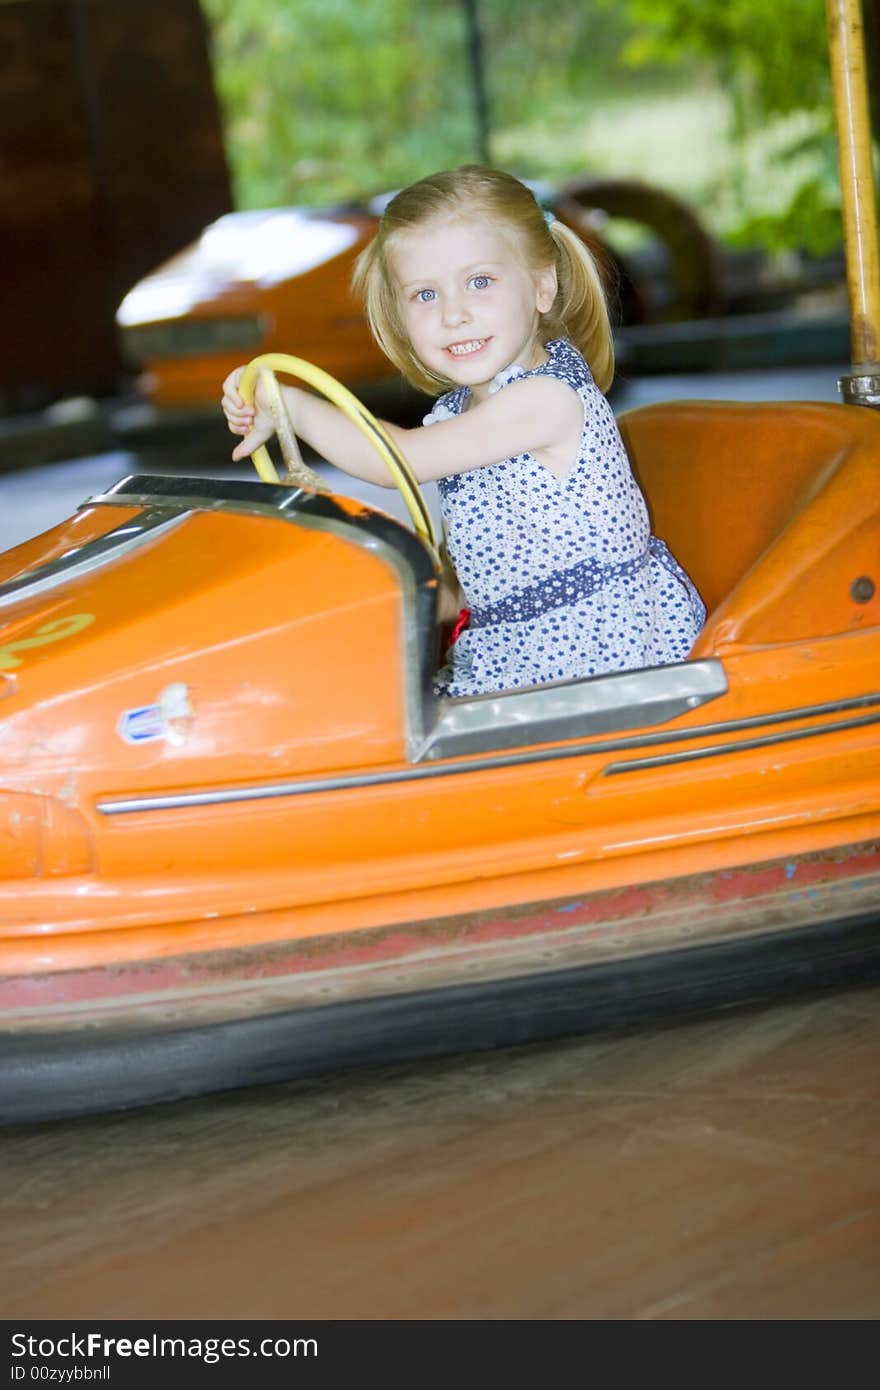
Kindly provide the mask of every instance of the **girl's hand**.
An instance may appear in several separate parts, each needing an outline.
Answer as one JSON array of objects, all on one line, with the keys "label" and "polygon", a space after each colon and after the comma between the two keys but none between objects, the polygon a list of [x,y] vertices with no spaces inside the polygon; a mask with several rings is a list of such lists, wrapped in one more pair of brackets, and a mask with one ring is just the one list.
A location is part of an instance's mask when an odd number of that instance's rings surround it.
[{"label": "girl's hand", "polygon": [[246,404],[239,391],[239,384],[244,368],[239,366],[224,380],[221,404],[229,428],[232,433],[244,436],[231,455],[234,462],[248,457],[271,437],[275,430],[273,418],[262,398],[260,385],[258,384],[255,398],[256,406]]}]

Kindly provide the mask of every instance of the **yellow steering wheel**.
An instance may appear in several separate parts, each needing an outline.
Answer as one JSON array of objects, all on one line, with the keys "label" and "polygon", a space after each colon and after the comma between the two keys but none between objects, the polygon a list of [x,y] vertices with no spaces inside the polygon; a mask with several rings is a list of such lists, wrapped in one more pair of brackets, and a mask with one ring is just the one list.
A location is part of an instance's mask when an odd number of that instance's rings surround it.
[{"label": "yellow steering wheel", "polygon": [[244,369],[239,384],[240,394],[248,404],[253,404],[258,380],[263,384],[275,425],[287,474],[280,478],[264,445],[253,451],[252,460],[260,478],[267,482],[285,482],[320,491],[328,490],[318,474],[304,464],[274,374],[280,372],[300,379],[318,391],[341,410],[362,432],[383,460],[400,492],[416,533],[437,553],[440,548],[440,539],[429,509],[408,463],[381,423],[369,412],[357,398],[328,373],[306,361],[287,354],[267,353],[252,359]]}]

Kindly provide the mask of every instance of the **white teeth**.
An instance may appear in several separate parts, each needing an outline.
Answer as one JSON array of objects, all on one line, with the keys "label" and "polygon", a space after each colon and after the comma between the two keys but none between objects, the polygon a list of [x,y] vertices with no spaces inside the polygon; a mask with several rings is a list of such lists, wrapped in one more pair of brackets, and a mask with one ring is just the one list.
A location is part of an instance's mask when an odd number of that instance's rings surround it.
[{"label": "white teeth", "polygon": [[467,342],[451,345],[448,350],[454,355],[465,355],[479,350],[484,344],[486,340],[471,340]]}]

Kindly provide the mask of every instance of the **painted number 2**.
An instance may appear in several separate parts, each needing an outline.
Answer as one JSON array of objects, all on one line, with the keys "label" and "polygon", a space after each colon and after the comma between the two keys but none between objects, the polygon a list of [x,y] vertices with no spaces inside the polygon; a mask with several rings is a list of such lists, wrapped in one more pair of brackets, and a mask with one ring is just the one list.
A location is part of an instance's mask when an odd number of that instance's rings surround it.
[{"label": "painted number 2", "polygon": [[43,624],[30,636],[19,638],[4,645],[0,645],[0,670],[7,670],[19,667],[23,664],[19,652],[38,647],[72,636],[94,622],[94,614],[78,613]]}]

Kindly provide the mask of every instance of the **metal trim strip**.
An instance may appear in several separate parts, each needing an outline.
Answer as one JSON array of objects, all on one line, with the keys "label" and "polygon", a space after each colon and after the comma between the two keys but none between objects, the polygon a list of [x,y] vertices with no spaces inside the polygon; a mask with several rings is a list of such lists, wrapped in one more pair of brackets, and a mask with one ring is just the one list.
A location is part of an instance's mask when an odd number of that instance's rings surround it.
[{"label": "metal trim strip", "polygon": [[660,755],[613,764],[603,769],[602,776],[618,776],[623,774],[696,761],[701,759],[719,756],[732,751],[737,752],[746,751],[812,737],[829,731],[836,732],[866,726],[880,722],[880,713],[860,718],[813,726],[807,729],[791,730],[760,738],[741,740],[733,744],[717,744],[672,754]]},{"label": "metal trim strip", "polygon": [[[95,808],[104,815],[117,815],[340,791],[484,771],[566,759],[591,753],[620,752],[628,749],[736,732],[746,728],[839,713],[845,710],[880,704],[880,692],[869,695],[765,716],[753,716],[723,724],[590,743],[583,740],[563,748],[531,749],[522,753],[427,764],[339,776],[300,779],[257,786],[217,788],[211,791],[170,793],[123,798],[110,798],[99,801]],[[844,720],[756,739],[711,746],[704,756],[740,751],[880,722],[880,711],[860,719]],[[670,754],[654,759],[633,760],[651,766],[663,759],[687,761],[687,755]],[[631,763],[611,764],[620,771],[640,770]],[[689,750],[691,757],[703,755],[703,749]]]}]

